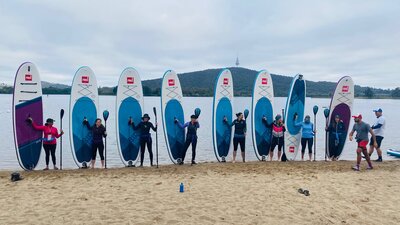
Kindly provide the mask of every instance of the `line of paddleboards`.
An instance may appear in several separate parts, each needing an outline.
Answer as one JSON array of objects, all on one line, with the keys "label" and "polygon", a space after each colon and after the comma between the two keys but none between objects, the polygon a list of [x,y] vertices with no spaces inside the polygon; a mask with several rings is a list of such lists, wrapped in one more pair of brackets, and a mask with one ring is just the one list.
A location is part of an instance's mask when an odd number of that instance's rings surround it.
[{"label": "line of paddleboards", "polygon": [[[28,170],[34,169],[39,161],[42,143],[42,135],[40,131],[35,131],[25,120],[29,115],[39,124],[43,124],[43,111],[41,83],[39,73],[35,65],[31,63],[24,63],[18,68],[15,78],[13,100],[13,123],[15,144],[18,160],[22,168]],[[96,76],[89,67],[83,66],[76,71],[72,84],[69,107],[71,148],[74,160],[78,167],[84,167],[90,162],[92,153],[91,144],[92,138],[91,133],[82,122],[85,118],[92,125],[98,117],[98,108],[99,100]],[[140,153],[140,134],[127,123],[130,119],[136,124],[140,123],[143,112],[143,90],[139,73],[133,68],[129,67],[122,71],[118,83],[116,98],[116,116],[117,146],[122,162],[127,166],[131,166],[137,163]],[[182,104],[182,88],[177,74],[173,70],[169,70],[163,75],[161,93],[161,112],[165,140],[170,159],[174,163],[179,163],[185,140],[185,132],[173,120],[184,121],[184,112]],[[266,117],[269,123],[273,121],[273,113],[274,95],[272,77],[267,71],[260,71],[255,78],[252,95],[251,108],[251,131],[255,154],[259,160],[264,160],[268,156],[271,143],[271,132],[262,122],[262,118]],[[225,116],[229,122],[233,119],[233,78],[229,69],[224,69],[218,75],[215,82],[212,117],[212,137],[215,155],[219,162],[225,161],[229,154],[232,137],[232,128],[223,123]],[[306,95],[306,85],[302,75],[296,75],[291,83],[285,109],[284,117],[286,126],[284,151],[288,160],[294,160],[298,152],[301,135],[300,128],[295,126],[294,115],[298,114],[298,121],[303,120]],[[347,76],[340,79],[331,100],[329,117],[327,121],[332,122],[335,115],[339,114],[348,131],[354,99],[354,84],[351,78]],[[328,149],[327,153],[329,157],[339,157],[343,149],[344,144],[337,148],[332,147],[332,138],[328,135]],[[342,136],[347,137],[347,133]]]}]

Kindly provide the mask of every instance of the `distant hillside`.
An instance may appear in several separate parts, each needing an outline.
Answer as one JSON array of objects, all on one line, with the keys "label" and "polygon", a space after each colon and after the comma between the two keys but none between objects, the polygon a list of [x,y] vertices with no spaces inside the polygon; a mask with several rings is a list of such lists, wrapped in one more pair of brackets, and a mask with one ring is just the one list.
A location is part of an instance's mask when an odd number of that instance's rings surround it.
[{"label": "distant hillside", "polygon": [[[183,90],[184,96],[213,96],[215,81],[221,69],[208,69],[206,70],[178,74]],[[232,71],[234,85],[234,92],[235,96],[251,96],[254,81],[258,71],[239,67],[228,68]],[[355,89],[355,93],[356,97],[381,98],[400,98],[400,89],[388,90],[366,87],[362,87],[356,84]],[[307,96],[312,97],[329,97],[334,90],[336,83],[323,81],[319,82],[308,81],[306,74],[305,76],[307,87]],[[276,97],[286,97],[293,77],[274,74],[271,74],[274,86],[274,92]],[[143,87],[144,96],[159,96],[161,91],[161,78],[155,79],[142,81]],[[70,94],[71,87],[67,85],[42,82],[43,94]],[[116,91],[116,87],[99,87],[99,91],[100,95],[115,95]],[[0,93],[12,93],[12,87],[4,85],[0,85]]]},{"label": "distant hillside", "polygon": [[[200,71],[178,74],[183,90],[184,96],[212,96],[213,94],[215,81],[221,69],[207,69],[209,70]],[[235,96],[251,96],[255,78],[258,72],[258,71],[237,67],[229,68],[233,76],[234,88],[234,92]],[[307,96],[314,97],[329,97],[336,87],[336,83],[330,82],[315,82],[307,80]],[[292,80],[292,77],[274,74],[271,74],[273,82],[275,96],[280,97],[286,97]],[[147,80],[143,81],[143,84],[145,95],[160,95],[161,79],[154,79],[152,80]],[[375,89],[371,89],[376,96],[391,96],[391,90]],[[362,87],[356,84],[355,89],[355,95],[362,98],[365,94],[365,90],[369,87]]]}]

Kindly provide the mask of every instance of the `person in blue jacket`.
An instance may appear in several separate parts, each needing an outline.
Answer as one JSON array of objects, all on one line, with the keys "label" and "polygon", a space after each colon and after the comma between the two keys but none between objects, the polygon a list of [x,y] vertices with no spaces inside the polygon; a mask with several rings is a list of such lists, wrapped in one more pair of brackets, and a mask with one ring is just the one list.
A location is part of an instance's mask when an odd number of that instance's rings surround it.
[{"label": "person in blue jacket", "polygon": [[181,154],[181,158],[180,162],[177,162],[181,165],[185,163],[184,162],[187,150],[189,147],[191,143],[192,147],[192,158],[191,163],[192,165],[196,164],[195,160],[196,154],[197,138],[197,129],[201,127],[200,126],[198,121],[198,117],[195,115],[191,115],[191,120],[192,121],[181,124],[179,120],[175,119],[175,123],[177,123],[180,128],[185,129],[187,126],[187,132],[185,144],[183,150]]},{"label": "person in blue jacket", "polygon": [[302,144],[302,160],[304,160],[304,158],[305,150],[308,144],[309,159],[311,162],[312,156],[312,149],[314,138],[315,132],[314,128],[314,124],[310,121],[310,116],[308,115],[305,116],[304,122],[296,122],[298,117],[297,113],[294,118],[295,121],[294,125],[297,127],[301,127],[302,129],[301,146]]}]

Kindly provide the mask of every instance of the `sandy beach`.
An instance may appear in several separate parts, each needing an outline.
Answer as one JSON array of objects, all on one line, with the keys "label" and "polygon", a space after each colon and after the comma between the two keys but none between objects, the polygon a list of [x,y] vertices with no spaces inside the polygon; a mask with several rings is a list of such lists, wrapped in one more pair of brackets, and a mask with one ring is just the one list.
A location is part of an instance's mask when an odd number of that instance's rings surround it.
[{"label": "sandy beach", "polygon": [[[109,169],[20,172],[24,179],[13,183],[9,181],[10,171],[0,171],[0,224],[362,224],[398,224],[400,220],[399,208],[400,202],[400,175],[399,171],[400,161],[389,161],[376,165],[374,171],[366,171],[364,163],[362,172],[356,172],[349,170],[353,162],[341,161],[339,162],[295,162],[281,163],[277,162],[267,163],[260,162],[242,163],[205,163],[194,166],[187,165],[181,166],[170,165],[157,168],[153,167]],[[308,197],[298,193],[299,188],[309,189],[310,193]],[[179,193],[179,185],[182,181],[185,185],[185,193]]]}]

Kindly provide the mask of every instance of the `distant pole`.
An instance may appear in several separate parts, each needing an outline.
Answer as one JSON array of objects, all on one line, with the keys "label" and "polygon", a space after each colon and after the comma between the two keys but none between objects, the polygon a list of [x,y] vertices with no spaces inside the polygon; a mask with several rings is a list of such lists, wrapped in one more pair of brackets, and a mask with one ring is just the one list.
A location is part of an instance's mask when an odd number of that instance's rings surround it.
[{"label": "distant pole", "polygon": [[237,68],[239,65],[240,65],[238,56],[237,56],[235,64]]}]

